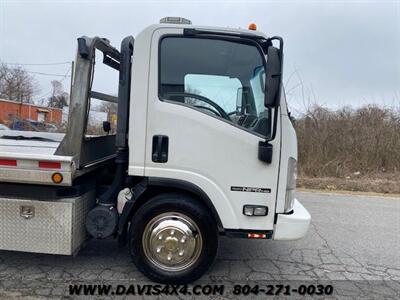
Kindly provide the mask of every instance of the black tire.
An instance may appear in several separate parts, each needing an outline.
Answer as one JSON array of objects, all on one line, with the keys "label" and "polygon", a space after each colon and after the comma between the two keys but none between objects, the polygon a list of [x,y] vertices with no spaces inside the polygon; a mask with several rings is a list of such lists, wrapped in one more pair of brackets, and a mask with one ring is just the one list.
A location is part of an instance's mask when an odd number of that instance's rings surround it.
[{"label": "black tire", "polygon": [[[154,197],[141,206],[132,218],[129,233],[129,249],[135,265],[142,273],[150,279],[156,282],[170,284],[183,284],[190,283],[198,279],[207,271],[214,261],[218,250],[218,232],[216,223],[208,209],[195,198],[190,195],[182,193],[166,193]],[[183,270],[173,271],[167,271],[157,266],[147,258],[142,240],[145,229],[148,223],[159,215],[164,214],[169,212],[179,213],[188,217],[196,224],[201,234],[202,244],[199,256],[192,265]]]}]

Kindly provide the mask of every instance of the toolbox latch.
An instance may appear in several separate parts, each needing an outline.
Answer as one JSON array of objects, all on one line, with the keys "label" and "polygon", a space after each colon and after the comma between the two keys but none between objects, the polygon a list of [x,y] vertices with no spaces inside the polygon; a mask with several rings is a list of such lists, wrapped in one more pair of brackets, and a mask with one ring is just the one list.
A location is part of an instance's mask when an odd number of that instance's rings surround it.
[{"label": "toolbox latch", "polygon": [[20,206],[20,216],[26,219],[30,219],[34,217],[35,213],[35,209],[34,206]]}]

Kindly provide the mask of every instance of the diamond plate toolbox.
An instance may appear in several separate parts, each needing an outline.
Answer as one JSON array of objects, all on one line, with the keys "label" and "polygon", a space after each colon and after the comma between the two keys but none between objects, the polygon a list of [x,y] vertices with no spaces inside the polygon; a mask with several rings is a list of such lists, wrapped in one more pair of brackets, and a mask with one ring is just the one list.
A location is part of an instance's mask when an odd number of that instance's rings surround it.
[{"label": "diamond plate toolbox", "polygon": [[26,199],[4,198],[0,197],[0,250],[10,250],[39,253],[73,255],[82,245],[88,237],[84,223],[86,215],[95,203],[95,197],[94,192],[88,192],[78,197],[57,199],[53,201],[25,200]]}]

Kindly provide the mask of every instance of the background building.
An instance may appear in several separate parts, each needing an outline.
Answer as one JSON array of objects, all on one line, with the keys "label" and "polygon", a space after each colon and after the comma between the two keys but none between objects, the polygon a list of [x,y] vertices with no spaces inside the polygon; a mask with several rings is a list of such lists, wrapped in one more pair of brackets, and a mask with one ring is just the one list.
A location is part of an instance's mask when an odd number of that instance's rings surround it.
[{"label": "background building", "polygon": [[45,123],[49,123],[57,125],[61,125],[62,121],[63,111],[62,109],[56,108],[46,107],[28,103],[22,103],[10,100],[0,99],[0,123],[7,125],[9,125],[16,119],[28,120],[40,122]]}]

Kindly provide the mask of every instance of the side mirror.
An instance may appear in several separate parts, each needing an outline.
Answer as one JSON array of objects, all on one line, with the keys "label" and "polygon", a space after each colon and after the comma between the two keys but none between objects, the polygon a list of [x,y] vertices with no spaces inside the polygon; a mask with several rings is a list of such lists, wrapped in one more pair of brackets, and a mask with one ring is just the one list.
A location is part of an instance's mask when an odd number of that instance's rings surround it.
[{"label": "side mirror", "polygon": [[275,107],[277,103],[280,89],[281,87],[282,63],[280,50],[272,45],[268,47],[266,68],[265,91],[265,96],[264,101],[265,107]]},{"label": "side mirror", "polygon": [[105,133],[106,131],[107,135],[111,130],[111,123],[108,121],[103,121],[103,129]]}]

